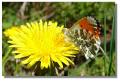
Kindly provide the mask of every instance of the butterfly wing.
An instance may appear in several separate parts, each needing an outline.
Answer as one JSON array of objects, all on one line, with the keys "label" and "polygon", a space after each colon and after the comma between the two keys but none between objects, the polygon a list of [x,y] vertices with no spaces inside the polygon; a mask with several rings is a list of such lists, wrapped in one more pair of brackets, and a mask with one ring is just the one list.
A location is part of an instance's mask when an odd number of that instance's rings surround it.
[{"label": "butterfly wing", "polygon": [[[86,17],[82,18],[83,19],[77,21],[68,31],[66,34],[68,35],[71,40],[70,41],[74,42],[76,46],[78,46],[80,50],[80,54],[85,56],[87,58],[85,59],[94,58],[97,53],[98,53],[101,42],[99,37],[99,33],[98,35],[95,30],[97,26],[97,25],[96,21],[90,17]],[[93,27],[93,25],[96,25],[96,26],[96,27]],[[97,34],[97,38],[96,36]]]}]

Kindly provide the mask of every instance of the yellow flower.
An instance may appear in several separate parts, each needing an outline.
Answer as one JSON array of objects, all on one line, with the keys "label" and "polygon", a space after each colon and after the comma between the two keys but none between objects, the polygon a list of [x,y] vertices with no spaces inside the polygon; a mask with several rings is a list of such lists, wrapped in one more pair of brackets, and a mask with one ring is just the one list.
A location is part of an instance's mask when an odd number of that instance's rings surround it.
[{"label": "yellow flower", "polygon": [[41,19],[40,22],[34,22],[25,24],[27,25],[22,25],[19,27],[12,27],[4,32],[5,36],[9,37],[10,40],[8,41],[11,45],[9,46],[14,48],[16,49],[12,52],[15,53],[15,57],[16,59],[21,58],[25,58],[20,62],[23,64],[27,64],[29,68],[30,67],[35,64],[35,63],[39,61],[40,63],[40,67],[42,68],[46,68],[50,67],[51,63],[56,63],[61,67],[59,68],[63,68],[63,63],[68,66],[71,64],[75,64],[70,59],[69,57],[74,57],[77,52],[78,49],[73,43],[66,40],[67,38],[68,37],[64,34],[63,29],[64,26],[59,27],[58,25],[57,27],[57,22],[54,22],[54,23],[50,21],[48,22],[43,22]]}]

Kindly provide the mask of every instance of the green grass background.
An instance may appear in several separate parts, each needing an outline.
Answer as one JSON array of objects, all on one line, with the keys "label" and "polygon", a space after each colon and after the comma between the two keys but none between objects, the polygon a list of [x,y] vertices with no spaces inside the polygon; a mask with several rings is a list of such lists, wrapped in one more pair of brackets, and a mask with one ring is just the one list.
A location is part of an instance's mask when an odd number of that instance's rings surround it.
[{"label": "green grass background", "polygon": [[[67,76],[78,76],[76,77],[84,76],[88,77],[105,76],[116,76],[116,70],[117,72],[116,63],[117,59],[115,58],[117,57],[116,50],[116,26],[116,7],[115,3],[111,2],[106,2],[102,3],[98,2],[73,2],[65,2],[67,3],[61,2],[51,2],[53,3],[47,2],[48,3],[43,2],[39,3],[35,2],[27,3],[27,5],[25,7],[24,15],[20,15],[19,11],[23,3],[21,2],[3,2],[2,5],[2,30],[4,33],[4,30],[14,25],[19,25],[27,23],[25,22],[37,21],[41,19],[46,20],[48,20],[57,21],[59,25],[65,25],[65,27],[69,28],[78,20],[83,17],[88,16],[95,16],[97,20],[101,23],[103,32],[102,30],[101,34],[102,33],[101,37],[102,43],[101,45],[104,50],[105,53],[104,54],[100,54],[94,61],[94,62],[89,60],[83,63],[75,68],[71,69],[68,69],[68,73]],[[29,70],[23,67],[19,64],[19,60],[15,60],[11,52],[14,49],[7,47],[10,45],[7,43],[7,39],[3,34],[2,39],[2,72],[3,76],[35,76],[33,75],[35,71],[32,69]],[[46,73],[45,75],[47,76],[51,76],[50,75]]]}]

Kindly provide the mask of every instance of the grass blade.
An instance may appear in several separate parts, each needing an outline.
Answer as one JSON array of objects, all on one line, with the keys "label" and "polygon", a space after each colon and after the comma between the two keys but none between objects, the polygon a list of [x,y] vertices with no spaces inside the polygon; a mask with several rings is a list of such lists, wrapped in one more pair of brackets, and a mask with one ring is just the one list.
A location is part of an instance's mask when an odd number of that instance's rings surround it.
[{"label": "grass blade", "polygon": [[112,29],[112,35],[110,43],[110,55],[109,58],[110,60],[108,72],[109,77],[111,74],[112,62],[114,61],[112,60],[113,54],[113,43],[114,39],[115,27],[115,18],[113,14],[113,16]]},{"label": "grass blade", "polygon": [[[106,54],[106,13],[105,15],[106,9],[104,12],[104,51]],[[106,57],[105,56],[103,57],[104,61],[104,76],[106,72]]]}]

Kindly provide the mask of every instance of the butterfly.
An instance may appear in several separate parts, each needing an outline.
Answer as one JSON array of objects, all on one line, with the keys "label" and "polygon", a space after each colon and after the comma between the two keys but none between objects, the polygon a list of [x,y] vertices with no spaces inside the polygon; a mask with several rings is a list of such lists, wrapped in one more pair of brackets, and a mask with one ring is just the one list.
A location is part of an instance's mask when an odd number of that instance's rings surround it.
[{"label": "butterfly", "polygon": [[101,30],[101,26],[97,20],[96,18],[95,20],[95,18],[91,16],[86,16],[88,17],[84,17],[76,22],[77,23],[73,24],[73,26],[69,29],[68,30],[66,34],[67,34],[68,37],[69,35],[70,41],[75,43],[75,45],[79,47],[80,51],[81,54],[85,55],[86,59],[93,58],[94,58],[97,53],[98,53],[100,46],[101,42],[100,38]]}]

